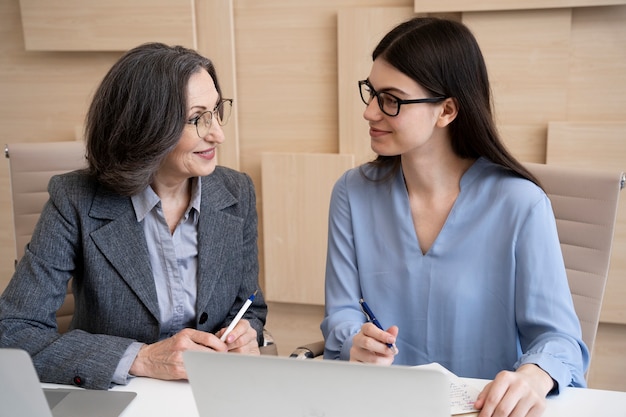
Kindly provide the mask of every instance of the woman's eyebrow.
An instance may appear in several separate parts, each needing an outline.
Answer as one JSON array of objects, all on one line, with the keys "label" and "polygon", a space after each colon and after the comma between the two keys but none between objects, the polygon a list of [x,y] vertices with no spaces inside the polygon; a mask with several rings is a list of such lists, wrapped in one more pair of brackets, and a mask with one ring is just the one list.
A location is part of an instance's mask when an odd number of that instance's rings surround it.
[{"label": "woman's eyebrow", "polygon": [[396,87],[387,87],[381,88],[379,89],[374,87],[369,78],[367,80],[369,84],[375,91],[379,92],[390,93],[394,93],[399,94],[408,95],[406,92]]},{"label": "woman's eyebrow", "polygon": [[194,105],[188,110],[192,111],[197,110],[206,110],[207,108],[206,106],[202,105]]}]

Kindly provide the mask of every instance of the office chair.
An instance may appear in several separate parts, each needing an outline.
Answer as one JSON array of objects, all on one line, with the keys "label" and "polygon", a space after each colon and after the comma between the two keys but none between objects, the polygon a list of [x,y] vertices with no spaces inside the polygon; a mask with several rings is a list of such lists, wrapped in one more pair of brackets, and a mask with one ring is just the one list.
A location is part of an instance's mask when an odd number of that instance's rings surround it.
[{"label": "office chair", "polygon": [[[12,199],[13,217],[15,232],[15,247],[16,255],[15,264],[23,256],[25,247],[29,241],[44,205],[48,198],[47,186],[50,178],[54,175],[86,167],[85,146],[83,141],[65,141],[67,142],[15,143],[5,145],[5,156],[9,161],[9,173]],[[74,298],[71,288],[70,280],[65,301],[57,313],[57,323],[59,332],[63,333],[68,330],[74,311]],[[277,355],[277,348],[270,333],[264,329],[264,345],[259,348],[263,354]]]},{"label": "office chair", "polygon": [[[626,184],[625,173],[592,171],[526,162],[525,166],[538,178],[550,199],[554,210],[561,247],[574,306],[582,328],[582,338],[592,354],[599,322],[602,302],[607,279],[620,191]],[[323,340],[299,346],[291,353],[291,357],[302,359],[314,358],[323,354],[324,346]]]},{"label": "office chair", "polygon": [[[42,209],[48,198],[47,186],[51,176],[86,167],[85,150],[83,141],[68,141],[62,142],[28,143],[15,143],[5,145],[5,156],[9,161],[9,173],[15,235],[15,265],[23,255],[25,248],[30,239]],[[57,312],[57,323],[59,332],[67,332],[74,310],[74,300],[70,280],[65,301]]]}]

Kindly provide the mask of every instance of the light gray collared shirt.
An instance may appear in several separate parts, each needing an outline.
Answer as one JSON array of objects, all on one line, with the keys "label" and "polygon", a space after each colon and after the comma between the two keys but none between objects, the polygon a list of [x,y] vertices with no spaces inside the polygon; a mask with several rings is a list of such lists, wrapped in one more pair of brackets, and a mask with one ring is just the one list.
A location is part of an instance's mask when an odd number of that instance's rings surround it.
[{"label": "light gray collared shirt", "polygon": [[[172,234],[163,214],[160,198],[149,185],[143,192],[131,197],[133,206],[138,222],[142,222],[157,294],[160,315],[159,319],[161,328],[159,339],[162,340],[172,336],[185,328],[194,326],[196,313],[198,255],[197,229],[201,198],[201,178],[194,177],[191,184],[191,201]],[[128,383],[128,372],[142,344],[133,342],[129,347],[116,370],[113,381],[119,384]]]}]

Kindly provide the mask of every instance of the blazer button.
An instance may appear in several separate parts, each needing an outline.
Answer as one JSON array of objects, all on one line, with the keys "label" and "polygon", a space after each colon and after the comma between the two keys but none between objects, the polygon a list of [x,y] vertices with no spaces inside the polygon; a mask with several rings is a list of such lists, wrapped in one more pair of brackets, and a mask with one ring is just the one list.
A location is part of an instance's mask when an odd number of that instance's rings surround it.
[{"label": "blazer button", "polygon": [[208,318],[208,314],[205,312],[203,312],[200,316],[199,320],[199,324],[203,324],[207,322]]},{"label": "blazer button", "polygon": [[78,386],[83,386],[85,382],[82,378],[81,376],[77,375],[73,377],[73,383]]}]

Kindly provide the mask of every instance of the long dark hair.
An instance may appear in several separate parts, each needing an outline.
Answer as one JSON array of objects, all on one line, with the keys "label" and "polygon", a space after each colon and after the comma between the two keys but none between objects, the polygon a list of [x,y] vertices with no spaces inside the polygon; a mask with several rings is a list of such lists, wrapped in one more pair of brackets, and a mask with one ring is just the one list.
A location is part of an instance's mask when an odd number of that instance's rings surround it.
[{"label": "long dark hair", "polygon": [[195,51],[179,46],[170,46],[160,43],[147,43],[128,51],[110,69],[96,91],[87,115],[86,124],[86,141],[88,169],[98,182],[116,193],[129,196],[138,193],[151,183],[163,160],[179,141],[184,127],[187,110],[187,85],[191,75],[203,69],[211,75],[220,98],[221,91],[212,62]]},{"label": "long dark hair", "polygon": [[[380,58],[411,78],[434,96],[452,97],[457,101],[459,109],[457,117],[449,125],[452,150],[461,158],[474,158],[483,157],[512,171],[538,185],[539,181],[518,161],[507,151],[498,134],[492,112],[490,86],[485,62],[477,41],[469,29],[461,23],[455,21],[431,17],[417,17],[400,24],[385,35],[372,53],[373,60]],[[379,156],[370,165],[388,169],[383,179],[392,178],[401,167],[400,156]]]}]

